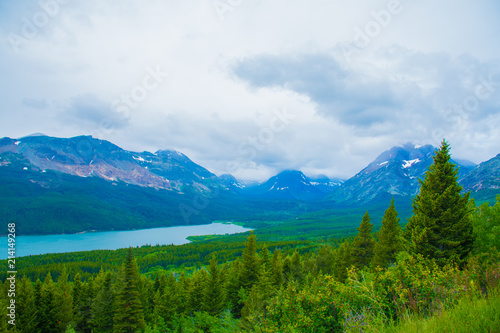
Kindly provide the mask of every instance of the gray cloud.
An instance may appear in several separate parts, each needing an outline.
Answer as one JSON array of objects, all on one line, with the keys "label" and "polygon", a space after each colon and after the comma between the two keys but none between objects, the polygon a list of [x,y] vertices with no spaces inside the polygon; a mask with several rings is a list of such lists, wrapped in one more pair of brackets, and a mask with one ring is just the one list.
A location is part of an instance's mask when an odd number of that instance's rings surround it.
[{"label": "gray cloud", "polygon": [[[456,157],[480,162],[500,153],[500,85],[486,98],[477,99],[476,90],[483,80],[493,73],[493,81],[500,81],[500,44],[496,43],[500,26],[498,1],[404,1],[404,10],[348,64],[337,46],[352,42],[355,31],[373,19],[370,13],[387,8],[387,1],[284,0],[247,2],[233,8],[221,21],[211,1],[153,1],[146,5],[133,0],[66,3],[36,34],[29,34],[24,17],[33,24],[33,15],[44,10],[37,1],[0,2],[0,34],[4,43],[0,46],[1,136],[21,137],[34,131],[56,136],[91,134],[131,150],[178,149],[216,173],[226,172],[227,163],[236,159],[242,162],[237,176],[262,179],[280,170],[292,168],[341,177],[351,177],[386,148],[405,142],[438,144],[444,135],[451,143]],[[297,118],[254,154],[243,154],[237,149],[268,126],[274,110],[286,107]],[[126,113],[115,102],[144,84],[147,69],[157,67],[172,74]],[[15,54],[8,40],[10,32],[29,38]],[[480,87],[479,94],[484,97],[487,91]]]},{"label": "gray cloud", "polygon": [[79,95],[71,98],[69,105],[63,112],[63,117],[67,122],[81,124],[86,124],[96,129],[100,129],[106,131],[110,131],[124,128],[128,125],[129,120],[124,114],[113,109],[109,103],[92,94],[88,93],[87,94]]}]

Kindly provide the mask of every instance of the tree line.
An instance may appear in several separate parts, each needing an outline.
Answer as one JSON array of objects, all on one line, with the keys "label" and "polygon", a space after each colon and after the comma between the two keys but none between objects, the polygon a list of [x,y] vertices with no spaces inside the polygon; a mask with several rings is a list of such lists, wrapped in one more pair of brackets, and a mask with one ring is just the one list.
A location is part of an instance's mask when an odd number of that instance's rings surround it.
[{"label": "tree line", "polygon": [[[212,254],[207,265],[188,274],[159,272],[154,275],[141,275],[134,254],[138,249],[129,249],[119,270],[102,270],[84,280],[78,273],[71,282],[64,268],[55,282],[50,272],[42,279],[31,280],[26,275],[17,282],[17,327],[0,327],[4,330],[27,332],[233,332],[249,331],[270,332],[321,332],[366,331],[370,326],[397,323],[410,315],[429,316],[452,306],[462,298],[487,298],[497,290],[500,279],[500,197],[494,206],[483,205],[477,208],[457,183],[457,170],[450,161],[448,145],[444,140],[421,184],[420,192],[413,200],[413,215],[403,229],[393,200],[383,216],[381,229],[375,238],[369,212],[363,216],[355,239],[343,241],[337,248],[327,245],[316,251],[287,253],[276,247],[259,246],[256,235],[249,234],[240,255],[233,260],[221,259]],[[2,292],[3,296],[7,288],[5,283]],[[1,307],[7,298],[2,298]]]}]

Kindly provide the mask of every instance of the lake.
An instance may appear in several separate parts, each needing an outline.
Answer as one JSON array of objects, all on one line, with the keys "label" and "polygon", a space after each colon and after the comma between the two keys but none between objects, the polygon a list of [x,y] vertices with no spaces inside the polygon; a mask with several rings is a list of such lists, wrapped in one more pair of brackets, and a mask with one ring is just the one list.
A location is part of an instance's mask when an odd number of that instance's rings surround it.
[{"label": "lake", "polygon": [[[83,251],[102,249],[114,249],[140,246],[147,245],[157,245],[172,244],[179,245],[189,243],[187,236],[221,234],[232,234],[244,232],[251,230],[231,223],[211,223],[213,224],[201,225],[179,226],[159,228],[124,231],[94,232],[90,232],[75,234],[28,236],[20,236],[16,237],[16,257],[49,253],[57,253]],[[0,237],[1,247],[0,259],[5,259],[8,257],[7,248],[7,237]]]}]

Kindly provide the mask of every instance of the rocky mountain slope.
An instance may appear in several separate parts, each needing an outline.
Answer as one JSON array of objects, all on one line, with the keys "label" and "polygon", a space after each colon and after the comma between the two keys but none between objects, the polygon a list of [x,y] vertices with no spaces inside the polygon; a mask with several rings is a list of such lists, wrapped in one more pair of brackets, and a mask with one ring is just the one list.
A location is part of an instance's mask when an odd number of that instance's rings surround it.
[{"label": "rocky mountain slope", "polygon": [[0,156],[7,152],[21,155],[40,171],[47,170],[53,170],[81,177],[96,177],[112,181],[120,181],[130,184],[159,189],[165,189],[180,192],[192,190],[203,192],[210,192],[213,187],[221,185],[219,179],[209,171],[191,161],[188,157],[177,151],[161,150],[154,153],[146,152],[142,153],[127,151],[107,141],[95,139],[90,136],[81,136],[67,139],[42,136],[31,136],[20,139],[0,138]]},{"label": "rocky mountain slope", "polygon": [[[419,179],[423,178],[426,170],[433,162],[433,155],[436,148],[430,145],[420,146],[411,144],[407,144],[402,146],[394,147],[380,154],[375,160],[353,177],[349,179],[329,197],[337,202],[367,202],[381,196],[413,196],[419,191]],[[460,168],[460,174],[466,174],[472,169],[469,162],[467,166],[461,165],[455,162]]]},{"label": "rocky mountain slope", "polygon": [[497,156],[487,161],[483,162],[478,165],[467,174],[461,177],[460,183],[466,191],[477,192],[483,190],[500,190],[500,153]]}]

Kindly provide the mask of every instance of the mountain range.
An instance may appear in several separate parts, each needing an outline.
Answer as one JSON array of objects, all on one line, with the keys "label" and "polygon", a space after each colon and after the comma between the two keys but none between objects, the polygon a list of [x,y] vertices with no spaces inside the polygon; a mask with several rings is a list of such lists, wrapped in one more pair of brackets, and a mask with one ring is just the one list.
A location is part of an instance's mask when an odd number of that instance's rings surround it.
[{"label": "mountain range", "polygon": [[[80,228],[110,229],[196,223],[207,223],[213,220],[243,215],[247,218],[255,218],[255,214],[278,214],[278,210],[290,212],[299,209],[333,208],[337,205],[359,205],[391,197],[411,198],[418,192],[419,182],[432,162],[435,147],[409,144],[392,148],[382,153],[357,174],[348,180],[330,179],[324,175],[309,177],[297,170],[286,170],[261,183],[251,184],[241,182],[231,175],[217,176],[205,168],[195,163],[182,153],[174,150],[161,150],[154,152],[133,152],[125,150],[109,142],[88,136],[81,136],[70,138],[58,138],[39,135],[17,139],[0,138],[0,200],[0,213],[11,220],[24,221],[31,226],[29,233],[49,233],[55,231],[42,225],[53,223],[66,214],[69,221],[77,220]],[[495,157],[476,166],[469,161],[454,161],[459,167],[459,180],[465,191],[470,191],[474,194],[488,193],[490,199],[500,192],[500,154]],[[305,202],[299,206],[293,202]]]}]

